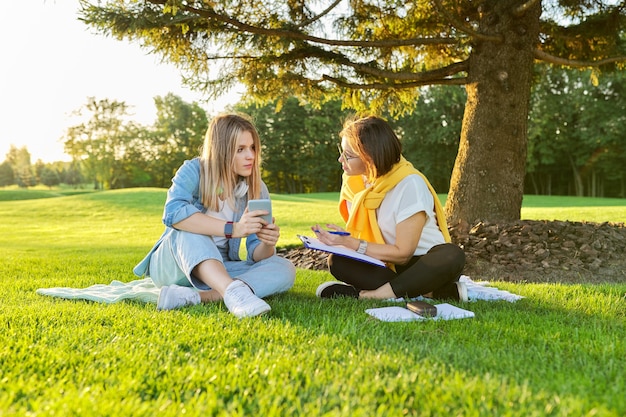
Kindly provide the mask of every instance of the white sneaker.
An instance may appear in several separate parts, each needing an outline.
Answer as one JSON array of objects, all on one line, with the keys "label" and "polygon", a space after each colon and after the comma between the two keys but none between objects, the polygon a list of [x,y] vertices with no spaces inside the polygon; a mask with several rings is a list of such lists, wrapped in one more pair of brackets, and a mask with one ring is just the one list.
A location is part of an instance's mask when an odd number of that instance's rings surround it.
[{"label": "white sneaker", "polygon": [[263,300],[255,295],[247,284],[240,280],[236,280],[227,287],[223,297],[224,302],[229,311],[237,317],[240,318],[258,316],[271,310],[271,307]]},{"label": "white sneaker", "polygon": [[466,283],[462,282],[456,282],[459,294],[459,301],[466,302],[470,301],[469,300],[468,295],[468,291]]},{"label": "white sneaker", "polygon": [[175,285],[168,286],[165,286],[161,288],[157,304],[157,310],[170,310],[189,305],[198,305],[201,301],[200,295],[194,288]]}]

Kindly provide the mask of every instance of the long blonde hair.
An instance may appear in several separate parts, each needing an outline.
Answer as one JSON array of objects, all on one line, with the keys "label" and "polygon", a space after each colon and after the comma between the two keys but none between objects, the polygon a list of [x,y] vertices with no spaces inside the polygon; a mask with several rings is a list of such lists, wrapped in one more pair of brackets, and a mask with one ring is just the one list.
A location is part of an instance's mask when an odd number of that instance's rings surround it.
[{"label": "long blonde hair", "polygon": [[[249,117],[242,114],[229,113],[220,115],[212,119],[207,131],[201,153],[200,194],[203,206],[213,211],[220,211],[220,200],[227,201],[234,209],[236,200],[234,191],[240,181],[246,182],[248,199],[259,199],[261,188],[261,176],[260,172],[261,158],[261,147],[259,134]],[[255,151],[255,160],[251,175],[245,178],[238,176],[235,170],[234,161],[236,153],[238,139],[245,132],[250,132],[253,138],[253,143]]]}]

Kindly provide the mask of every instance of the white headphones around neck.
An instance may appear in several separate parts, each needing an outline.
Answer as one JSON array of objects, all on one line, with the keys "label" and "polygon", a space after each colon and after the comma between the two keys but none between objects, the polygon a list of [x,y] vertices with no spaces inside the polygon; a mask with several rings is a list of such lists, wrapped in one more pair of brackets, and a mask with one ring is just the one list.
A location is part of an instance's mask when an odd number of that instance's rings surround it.
[{"label": "white headphones around neck", "polygon": [[240,198],[244,197],[247,193],[249,188],[248,185],[245,180],[241,180],[243,181],[239,181],[234,190],[234,195],[236,198]]}]

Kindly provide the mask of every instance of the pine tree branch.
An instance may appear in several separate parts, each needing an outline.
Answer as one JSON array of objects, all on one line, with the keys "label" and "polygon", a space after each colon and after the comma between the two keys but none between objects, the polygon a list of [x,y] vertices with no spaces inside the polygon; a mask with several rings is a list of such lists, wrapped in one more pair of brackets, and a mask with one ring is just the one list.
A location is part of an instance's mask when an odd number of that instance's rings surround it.
[{"label": "pine tree branch", "polygon": [[[291,30],[266,28],[256,26],[245,23],[231,17],[226,16],[207,9],[199,9],[185,4],[181,9],[206,19],[210,19],[224,23],[244,32],[260,35],[272,36],[334,46],[385,48],[401,46],[423,45],[454,44],[458,43],[459,39],[444,37],[422,38],[376,40],[345,40],[321,38],[309,35],[304,33]],[[164,5],[167,0],[146,0],[150,3],[158,5]]]},{"label": "pine tree branch", "polygon": [[331,82],[341,87],[356,90],[364,90],[368,89],[381,90],[393,90],[413,88],[428,85],[466,85],[466,77],[434,80],[428,80],[400,83],[378,83],[362,84],[350,83],[324,74],[323,80]]},{"label": "pine tree branch", "polygon": [[446,20],[456,29],[476,39],[486,41],[499,42],[503,42],[503,38],[500,36],[496,36],[488,35],[478,32],[471,28],[465,25],[462,21],[458,19],[447,11],[443,6],[440,0],[433,0],[434,3],[437,10],[442,13]]},{"label": "pine tree branch", "polygon": [[406,74],[394,73],[390,71],[373,71],[369,68],[363,68],[359,67],[353,68],[362,73],[376,76],[390,80],[400,80],[403,82],[380,82],[368,84],[364,84],[350,83],[341,79],[327,75],[322,76],[324,80],[330,81],[340,86],[355,89],[381,89],[385,90],[392,89],[403,89],[426,85],[433,85],[437,84],[444,85],[462,85],[466,84],[466,77],[450,77],[464,71],[468,70],[469,65],[468,61],[462,61],[434,70],[418,73]]},{"label": "pine tree branch", "polygon": [[319,14],[315,16],[308,20],[301,23],[296,27],[300,28],[305,27],[316,21],[320,19],[334,9],[342,0],[335,0],[331,5]]},{"label": "pine tree branch", "polygon": [[536,48],[533,52],[536,59],[552,64],[566,66],[576,68],[591,68],[613,63],[622,62],[626,62],[626,56],[607,58],[595,61],[589,61],[573,60],[554,56]]},{"label": "pine tree branch", "polygon": [[450,64],[444,67],[423,72],[401,71],[395,71],[379,68],[373,63],[361,63],[355,62],[342,54],[315,47],[308,47],[294,50],[276,57],[276,61],[289,62],[300,60],[315,58],[320,59],[323,63],[340,65],[354,69],[357,73],[364,74],[378,78],[407,81],[444,79],[462,72],[467,72],[469,66],[468,61],[463,61]]},{"label": "pine tree branch", "polygon": [[542,0],[530,0],[525,3],[519,6],[514,10],[513,14],[516,16],[520,17],[526,13],[529,10],[535,6],[537,6],[535,5],[541,1]]}]

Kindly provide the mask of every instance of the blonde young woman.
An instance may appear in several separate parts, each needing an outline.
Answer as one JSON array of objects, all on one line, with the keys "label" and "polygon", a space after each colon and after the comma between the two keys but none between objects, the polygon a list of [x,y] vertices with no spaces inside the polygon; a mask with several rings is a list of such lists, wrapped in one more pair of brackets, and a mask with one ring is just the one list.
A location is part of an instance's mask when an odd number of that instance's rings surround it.
[{"label": "blonde young woman", "polygon": [[335,231],[348,231],[349,236],[333,234],[317,225],[312,228],[321,242],[330,245],[342,245],[386,262],[387,268],[331,254],[328,263],[331,274],[338,280],[320,284],[316,294],[323,298],[342,296],[361,298],[384,299],[421,296],[467,301],[467,289],[464,283],[458,282],[465,263],[465,254],[458,246],[451,243],[441,205],[429,181],[401,155],[401,143],[387,122],[380,118],[371,116],[347,120],[341,133],[340,162],[344,171],[339,211],[346,222],[346,230],[334,224],[325,225]]},{"label": "blonde young woman", "polygon": [[[269,213],[263,210],[248,211],[247,200],[258,199],[269,199],[269,192],[260,175],[260,140],[257,130],[246,116],[235,114],[225,114],[214,118],[207,131],[201,156],[185,162],[178,170],[167,193],[163,217],[166,230],[147,255],[133,270],[136,275],[150,277],[161,290],[156,309],[166,310],[207,302],[223,301],[230,312],[239,318],[261,315],[271,310],[264,297],[289,290],[294,285],[295,267],[287,260],[275,255],[275,246],[281,233],[278,224],[266,222],[261,216]],[[246,238],[247,260],[240,260],[239,251],[242,238]]]}]

